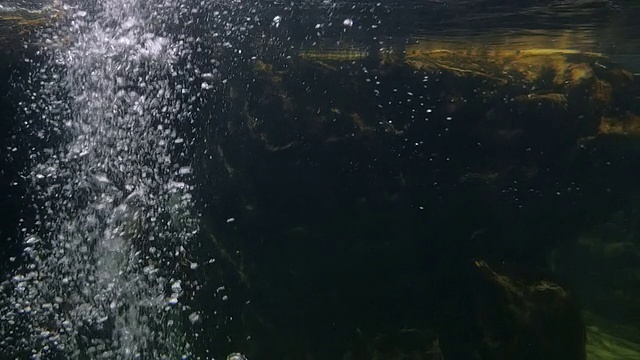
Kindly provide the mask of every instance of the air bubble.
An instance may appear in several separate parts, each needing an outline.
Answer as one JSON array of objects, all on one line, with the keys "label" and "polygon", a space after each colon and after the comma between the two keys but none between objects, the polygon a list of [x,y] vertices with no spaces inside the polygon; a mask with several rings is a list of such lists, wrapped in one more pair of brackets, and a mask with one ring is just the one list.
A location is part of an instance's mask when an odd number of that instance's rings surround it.
[{"label": "air bubble", "polygon": [[189,318],[189,321],[193,324],[200,322],[201,318],[199,314],[196,312],[192,313],[191,313],[188,318]]},{"label": "air bubble", "polygon": [[272,21],[272,25],[277,28],[278,28],[282,20],[282,17],[278,15],[279,16],[275,16]]}]

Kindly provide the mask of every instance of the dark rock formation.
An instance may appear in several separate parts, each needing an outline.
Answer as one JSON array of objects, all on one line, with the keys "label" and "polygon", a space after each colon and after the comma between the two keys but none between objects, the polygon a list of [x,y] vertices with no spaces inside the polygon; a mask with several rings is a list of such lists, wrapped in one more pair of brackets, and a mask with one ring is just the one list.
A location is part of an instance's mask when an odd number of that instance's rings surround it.
[{"label": "dark rock formation", "polygon": [[[577,304],[566,288],[556,282],[505,277],[482,265],[484,281],[480,287],[473,259],[527,269],[532,274],[549,274],[548,256],[557,245],[573,238],[590,220],[612,212],[636,179],[613,179],[602,172],[608,160],[601,155],[607,136],[633,136],[636,88],[635,77],[598,54],[542,49],[502,49],[448,45],[437,40],[400,49],[371,52],[357,48],[304,51],[288,60],[270,61],[267,56],[248,63],[250,83],[230,81],[227,87],[229,105],[208,142],[218,144],[205,172],[216,194],[206,214],[208,225],[232,255],[228,275],[251,300],[251,314],[263,314],[255,329],[270,344],[259,351],[274,354],[314,354],[318,357],[352,353],[344,340],[360,328],[364,334],[390,334],[407,327],[436,332],[445,359],[584,359],[584,331]],[[467,299],[479,299],[480,310]]]},{"label": "dark rock formation", "polygon": [[478,287],[478,324],[483,336],[482,359],[569,359],[586,360],[586,334],[579,307],[574,296],[561,286],[549,280],[524,280],[495,272],[488,264],[477,260],[476,265],[484,280],[484,284]]}]

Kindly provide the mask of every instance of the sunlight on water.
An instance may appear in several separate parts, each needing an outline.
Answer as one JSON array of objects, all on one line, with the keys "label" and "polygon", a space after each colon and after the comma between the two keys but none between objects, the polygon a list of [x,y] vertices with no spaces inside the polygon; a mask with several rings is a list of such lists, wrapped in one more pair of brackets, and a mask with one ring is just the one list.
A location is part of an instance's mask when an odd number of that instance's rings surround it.
[{"label": "sunlight on water", "polygon": [[68,26],[43,33],[50,59],[49,65],[34,70],[33,103],[22,105],[33,119],[26,127],[45,142],[56,136],[62,139],[50,148],[33,151],[34,167],[29,177],[41,215],[34,229],[25,229],[25,265],[3,284],[7,297],[2,307],[0,331],[4,336],[0,345],[20,358],[119,359],[177,359],[190,353],[181,322],[186,308],[180,304],[183,294],[183,266],[189,266],[188,247],[198,228],[191,202],[188,164],[180,164],[173,158],[188,142],[177,134],[174,124],[191,120],[193,101],[199,96],[183,85],[187,76],[184,62],[193,44],[179,34],[172,34],[162,27],[190,9],[176,1],[111,0],[102,4],[59,5]]}]

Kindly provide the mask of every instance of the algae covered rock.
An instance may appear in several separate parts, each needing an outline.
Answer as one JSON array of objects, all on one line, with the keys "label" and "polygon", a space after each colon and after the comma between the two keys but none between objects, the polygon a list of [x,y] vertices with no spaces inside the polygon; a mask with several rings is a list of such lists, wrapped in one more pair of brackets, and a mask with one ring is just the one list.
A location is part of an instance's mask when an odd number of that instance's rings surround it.
[{"label": "algae covered rock", "polygon": [[476,46],[468,44],[419,42],[406,48],[405,61],[408,65],[417,69],[429,71],[448,71],[458,76],[479,77],[503,85],[516,81],[521,81],[525,83],[535,83],[544,80],[551,80],[552,84],[557,86],[574,85],[579,82],[593,77],[593,72],[589,63],[605,60],[605,56],[595,53],[585,53],[573,50],[540,48],[526,49],[527,44],[520,45],[526,47],[521,49],[504,47]]},{"label": "algae covered rock", "polygon": [[[602,129],[612,128],[607,119],[622,108],[631,108],[633,101],[633,74],[612,63],[604,54],[561,47],[548,48],[535,37],[497,37],[489,35],[476,39],[441,38],[409,40],[408,45],[378,49],[372,49],[360,46],[326,47],[299,50],[296,56],[284,62],[267,63],[259,58],[252,62],[256,77],[240,107],[245,113],[244,120],[253,137],[260,140],[269,151],[286,150],[309,142],[332,143],[348,141],[354,137],[406,136],[423,130],[429,124],[416,125],[436,116],[429,104],[437,101],[444,117],[466,111],[487,112],[466,123],[469,132],[476,132],[481,140],[490,145],[493,138],[500,142],[504,134],[523,133],[509,141],[529,146],[526,137],[538,142],[538,137],[548,138],[555,143],[567,145],[596,134],[602,121]],[[574,35],[570,33],[557,45],[570,44]],[[421,80],[420,86],[412,80]],[[393,87],[394,94],[386,91]]]},{"label": "algae covered rock", "polygon": [[640,331],[636,328],[617,324],[606,320],[590,312],[585,312],[584,315],[587,328],[587,343],[586,347],[587,355],[587,360],[634,360],[640,358]]},{"label": "algae covered rock", "polygon": [[478,313],[478,323],[483,335],[483,347],[481,351],[483,359],[549,359],[582,360],[586,359],[585,348],[586,337],[584,325],[576,299],[569,291],[552,281],[519,278],[496,272],[485,261],[476,261],[476,266],[486,282],[480,290]]},{"label": "algae covered rock", "polygon": [[[219,258],[225,258],[223,249],[241,249],[243,278],[251,279],[249,292],[258,294],[252,306],[270,326],[263,333],[288,334],[282,352],[315,358],[343,356],[349,359],[452,358],[477,359],[585,359],[585,329],[575,294],[557,280],[540,275],[526,276],[510,270],[510,265],[543,269],[548,253],[592,219],[584,213],[603,214],[611,210],[606,155],[620,144],[604,141],[619,135],[632,138],[638,79],[600,53],[572,47],[575,34],[561,34],[552,48],[537,36],[491,38],[491,34],[474,37],[405,39],[381,48],[345,42],[331,46],[319,45],[290,51],[291,57],[254,56],[246,64],[252,80],[247,84],[229,82],[227,97],[232,111],[216,114],[210,142],[218,145],[206,170],[217,193],[211,219],[237,218],[230,226],[220,219]],[[352,348],[342,343],[358,327],[368,335]],[[631,178],[619,187],[620,196],[631,187]],[[625,253],[625,246],[607,249],[610,254]]]},{"label": "algae covered rock", "polygon": [[640,137],[640,115],[629,113],[617,118],[609,117],[602,117],[598,131],[599,135],[622,136],[637,138]]},{"label": "algae covered rock", "polygon": [[25,40],[29,39],[29,36],[46,25],[56,21],[60,18],[61,14],[60,12],[50,7],[43,7],[39,8],[31,7],[6,6],[0,8],[0,47],[20,47]]},{"label": "algae covered rock", "polygon": [[629,326],[636,326],[640,321],[640,291],[637,286],[640,276],[640,245],[637,239],[636,211],[634,207],[619,211],[608,218],[597,221],[591,229],[587,229],[573,241],[568,241],[562,244],[551,253],[549,261],[557,273],[569,280],[574,284],[575,291],[581,296],[585,308],[595,314],[599,314],[619,323]]}]

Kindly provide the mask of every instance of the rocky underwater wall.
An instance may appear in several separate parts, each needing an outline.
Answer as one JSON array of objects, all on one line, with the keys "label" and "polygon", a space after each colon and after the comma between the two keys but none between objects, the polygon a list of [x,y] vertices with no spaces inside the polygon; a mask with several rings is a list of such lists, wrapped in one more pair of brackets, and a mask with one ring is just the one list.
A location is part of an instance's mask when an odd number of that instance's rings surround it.
[{"label": "rocky underwater wall", "polygon": [[[250,304],[227,309],[243,319],[234,341],[258,353],[313,358],[333,357],[395,359],[410,355],[422,359],[585,359],[585,332],[580,310],[607,307],[618,308],[619,319],[633,324],[639,311],[631,280],[617,284],[615,290],[628,295],[594,300],[586,292],[604,290],[608,271],[583,258],[582,239],[618,212],[635,213],[638,175],[629,170],[639,164],[640,93],[635,75],[609,61],[604,55],[559,49],[502,49],[437,41],[408,41],[408,45],[373,52],[355,48],[299,51],[286,59],[262,54],[246,64],[246,79],[226,84],[227,104],[220,125],[208,129],[213,161],[203,164],[213,194],[205,217],[216,240],[211,249],[228,268],[220,274],[234,290],[250,299]],[[581,267],[583,271],[601,272],[601,280],[589,284],[590,290],[575,288],[585,274],[574,273]],[[629,240],[618,253],[637,257],[637,240]],[[246,328],[251,328],[263,342],[239,340]],[[591,245],[594,258],[608,257]]]}]

